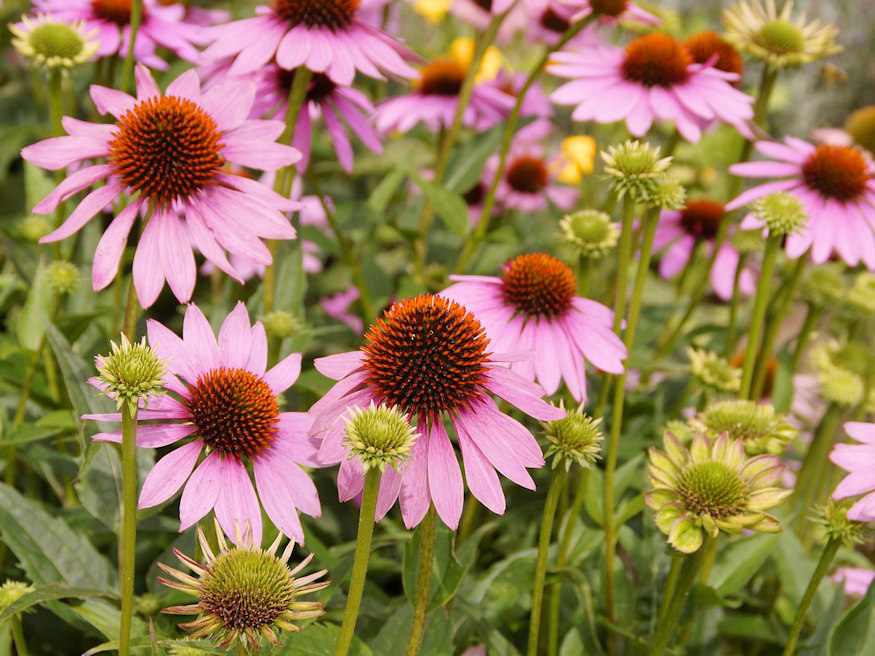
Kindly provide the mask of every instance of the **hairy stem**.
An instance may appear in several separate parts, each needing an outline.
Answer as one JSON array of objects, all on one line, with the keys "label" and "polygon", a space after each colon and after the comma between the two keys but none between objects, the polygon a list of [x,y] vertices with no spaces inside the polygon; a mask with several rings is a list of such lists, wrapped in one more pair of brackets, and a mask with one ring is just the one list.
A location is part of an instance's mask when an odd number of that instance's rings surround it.
[{"label": "hairy stem", "polygon": [[429,602],[431,587],[431,577],[434,559],[436,530],[436,512],[432,503],[421,525],[420,545],[416,594],[412,624],[405,652],[405,656],[417,656],[421,648]]}]

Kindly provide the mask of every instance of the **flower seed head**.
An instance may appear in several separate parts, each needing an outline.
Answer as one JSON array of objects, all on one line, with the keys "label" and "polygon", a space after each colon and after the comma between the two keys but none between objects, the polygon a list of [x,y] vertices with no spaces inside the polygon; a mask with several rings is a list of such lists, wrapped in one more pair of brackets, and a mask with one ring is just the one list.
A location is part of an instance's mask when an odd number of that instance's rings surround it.
[{"label": "flower seed head", "polygon": [[[601,430],[601,418],[596,419],[584,413],[584,405],[582,404],[575,410],[567,413],[565,418],[548,422],[541,422],[550,445],[545,455],[546,459],[553,455],[552,466],[555,470],[558,464],[564,465],[567,471],[575,461],[585,469],[592,467],[596,460],[600,457],[601,443],[604,439]],[[560,408],[564,409],[564,403],[560,401]]]},{"label": "flower seed head", "polygon": [[580,210],[567,215],[561,219],[559,225],[565,242],[577,250],[580,257],[593,260],[599,260],[616,248],[620,233],[620,227],[610,219],[609,214],[596,210]]},{"label": "flower seed head", "polygon": [[801,294],[809,304],[816,308],[823,309],[833,306],[841,302],[846,293],[845,283],[841,275],[841,269],[831,265],[822,265],[808,268],[802,282]]},{"label": "flower seed head", "polygon": [[857,544],[861,544],[866,541],[866,534],[870,528],[868,523],[848,519],[847,513],[857,500],[854,498],[847,498],[839,500],[831,499],[823,506],[817,509],[815,520],[823,528],[823,540],[839,540],[846,546],[852,548]]},{"label": "flower seed head", "polygon": [[359,459],[364,473],[375,466],[383,473],[387,465],[398,471],[410,456],[412,447],[418,435],[410,424],[406,414],[396,406],[388,407],[383,404],[375,405],[373,399],[369,406],[359,408],[351,412],[349,417],[344,417],[346,431],[344,440],[350,451],[349,455],[350,459]]},{"label": "flower seed head", "polygon": [[279,339],[283,339],[294,335],[300,331],[302,327],[302,323],[288,312],[277,310],[269,313],[260,319],[263,324],[266,332],[269,337],[275,337]]},{"label": "flower seed head", "polygon": [[863,398],[865,391],[865,384],[862,377],[850,371],[833,366],[825,366],[818,372],[818,381],[820,385],[820,394],[824,399],[841,407],[850,408],[859,405]]},{"label": "flower seed head", "polygon": [[167,370],[168,360],[159,360],[155,351],[147,345],[145,337],[138,343],[131,343],[123,333],[120,345],[111,342],[112,353],[107,356],[97,356],[96,364],[99,374],[98,379],[105,386],[103,392],[115,399],[119,410],[126,402],[131,413],[137,409],[139,400],[143,400],[143,408],[147,406],[149,397],[164,394],[164,376]]},{"label": "flower seed head", "polygon": [[45,68],[70,68],[85,63],[97,53],[99,43],[95,38],[97,31],[93,30],[86,34],[84,30],[85,26],[83,21],[68,23],[56,20],[49,14],[39,14],[35,17],[22,15],[22,22],[8,26],[13,34],[12,45],[22,54]]},{"label": "flower seed head", "polygon": [[655,183],[646,200],[650,206],[664,210],[678,210],[684,207],[686,202],[686,192],[683,186],[673,174],[669,173],[665,173],[655,178]]},{"label": "flower seed head", "polygon": [[33,585],[20,581],[7,579],[0,588],[0,611],[4,610],[26,594],[36,591]]},{"label": "flower seed head", "polygon": [[852,286],[848,289],[843,301],[843,311],[851,320],[870,320],[875,317],[875,274],[868,272],[860,272],[855,277]]},{"label": "flower seed head", "polygon": [[79,269],[73,263],[66,261],[54,261],[48,267],[46,271],[48,285],[53,292],[59,295],[68,294],[75,290],[78,285],[80,277]]},{"label": "flower seed head", "polygon": [[656,185],[656,179],[670,167],[672,157],[659,158],[660,148],[635,140],[627,140],[623,145],[611,146],[600,154],[605,163],[605,171],[608,175],[609,184],[621,199],[627,193],[634,199],[649,198]]},{"label": "flower seed head", "polygon": [[732,393],[739,391],[741,380],[741,370],[733,366],[728,360],[711,351],[700,349],[688,348],[687,353],[690,360],[691,371],[694,377],[705,387],[720,393]]},{"label": "flower seed head", "polygon": [[765,453],[780,455],[785,451],[788,444],[798,433],[789,423],[783,415],[776,414],[773,406],[765,403],[761,404],[748,400],[729,400],[713,404],[689,421],[692,427],[714,439],[725,433],[732,439],[741,440],[744,444],[745,452],[752,456]]},{"label": "flower seed head", "polygon": [[782,236],[800,232],[808,221],[808,215],[800,200],[787,192],[779,191],[756,200],[752,205],[754,215],[760,220],[765,223],[771,235]]}]

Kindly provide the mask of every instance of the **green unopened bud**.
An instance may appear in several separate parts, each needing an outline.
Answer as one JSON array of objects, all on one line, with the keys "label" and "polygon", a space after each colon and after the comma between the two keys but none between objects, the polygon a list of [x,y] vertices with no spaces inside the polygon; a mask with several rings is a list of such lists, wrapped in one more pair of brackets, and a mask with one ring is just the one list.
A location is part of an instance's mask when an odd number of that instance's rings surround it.
[{"label": "green unopened bud", "polygon": [[833,306],[840,302],[846,293],[845,284],[840,271],[837,267],[829,265],[807,268],[806,274],[803,279],[801,292],[806,301],[813,306],[821,309]]},{"label": "green unopened bud", "polygon": [[688,444],[692,441],[698,431],[691,426],[688,422],[680,419],[673,419],[666,422],[663,433],[670,433],[682,442]]},{"label": "green unopened bud", "polygon": [[607,152],[603,151],[600,154],[605,163],[605,171],[608,175],[609,184],[620,199],[627,193],[634,199],[649,198],[657,184],[657,179],[670,167],[672,157],[659,158],[660,148],[634,140],[627,140],[624,144],[617,146],[609,146]]},{"label": "green unopened bud", "polygon": [[85,63],[97,53],[99,42],[94,38],[98,30],[85,33],[85,24],[82,20],[71,23],[56,20],[49,14],[39,14],[35,17],[24,15],[20,24],[8,26],[13,34],[12,44],[18,51],[38,64],[47,68],[68,68]]},{"label": "green unopened bud", "polygon": [[721,393],[730,393],[737,392],[740,388],[742,371],[733,366],[728,360],[711,351],[700,349],[688,348],[687,353],[690,360],[691,370],[694,377],[705,387]]},{"label": "green unopened bud", "polygon": [[769,404],[761,404],[747,400],[729,400],[713,404],[690,421],[691,426],[697,428],[711,437],[716,438],[725,432],[730,438],[743,441],[746,453],[751,456],[767,453],[777,455],[782,454],[791,440],[797,435],[798,431],[790,425],[784,416],[775,413],[774,407]]},{"label": "green unopened bud", "polygon": [[198,648],[186,645],[172,645],[167,652],[168,656],[203,656],[211,652],[208,652]]},{"label": "green unopened bud", "polygon": [[143,616],[148,617],[157,614],[162,608],[161,598],[157,595],[153,593],[147,593],[136,597],[135,598],[135,608],[137,613]]},{"label": "green unopened bud", "polygon": [[646,200],[649,205],[664,210],[678,210],[683,208],[686,203],[686,192],[682,184],[678,181],[676,177],[669,172],[655,178],[655,183]]},{"label": "green unopened bud", "polygon": [[729,237],[730,245],[741,254],[747,255],[760,252],[764,250],[765,241],[760,230],[738,230]]},{"label": "green unopened bud", "polygon": [[416,431],[410,424],[406,415],[397,407],[388,407],[383,404],[375,405],[372,399],[370,406],[360,408],[351,412],[349,417],[344,417],[346,428],[344,441],[350,451],[349,457],[360,461],[364,472],[375,467],[384,472],[387,465],[398,471],[403,463],[410,457],[412,447],[417,437]]},{"label": "green unopened bud", "polygon": [[[545,455],[546,459],[553,455],[551,467],[555,469],[559,465],[564,465],[567,471],[575,461],[585,469],[590,468],[600,456],[601,444],[604,438],[601,432],[601,418],[596,419],[585,414],[583,403],[575,410],[567,413],[566,417],[548,422],[541,422],[550,445]],[[564,409],[564,403],[560,401],[560,408]]]},{"label": "green unopened bud", "polygon": [[596,210],[582,210],[566,215],[559,224],[565,242],[577,250],[581,258],[595,260],[600,259],[616,248],[620,233],[620,227],[610,219],[609,214]]},{"label": "green unopened bud", "polygon": [[780,191],[755,200],[752,205],[754,215],[766,224],[770,235],[779,236],[792,234],[800,231],[808,221],[808,215],[799,199],[786,192]]},{"label": "green unopened bud", "polygon": [[847,119],[845,123],[845,129],[851,136],[854,142],[866,149],[871,153],[875,153],[875,105],[870,105],[859,109],[853,112]]},{"label": "green unopened bud", "polygon": [[52,226],[50,220],[46,216],[38,215],[29,215],[20,221],[17,227],[21,237],[30,241],[37,242],[44,236],[48,234],[52,231]]},{"label": "green unopened bud", "polygon": [[863,400],[865,385],[862,377],[850,371],[832,366],[822,367],[818,374],[818,381],[820,385],[820,394],[826,400],[839,406],[849,408],[857,406]]},{"label": "green unopened bud", "polygon": [[273,311],[261,318],[263,325],[268,336],[283,339],[294,335],[302,329],[302,323],[288,312],[277,310],[279,311]]},{"label": "green unopened bud", "polygon": [[96,364],[99,374],[98,378],[105,386],[103,393],[115,398],[118,409],[127,403],[130,413],[134,412],[138,406],[138,401],[142,399],[144,409],[150,397],[165,394],[163,378],[167,370],[167,360],[160,360],[154,350],[146,344],[145,336],[140,343],[131,343],[123,333],[120,346],[111,341],[112,353],[107,356],[97,356]]},{"label": "green unopened bud", "polygon": [[817,509],[815,520],[822,527],[824,540],[840,540],[847,548],[865,542],[865,536],[870,527],[867,523],[853,520],[847,518],[847,513],[856,501],[853,497],[839,500],[831,499],[823,506]]},{"label": "green unopened bud", "polygon": [[843,309],[850,319],[858,320],[871,319],[875,316],[875,274],[868,272],[860,272],[854,279],[853,283],[844,298]]},{"label": "green unopened bud", "polygon": [[47,283],[50,289],[57,294],[61,295],[70,293],[75,290],[78,285],[80,277],[79,269],[73,264],[67,261],[54,261],[47,267],[46,274]]},{"label": "green unopened bud", "polygon": [[0,611],[4,610],[20,598],[29,593],[35,591],[35,587],[25,582],[13,580],[6,580],[0,588]]}]

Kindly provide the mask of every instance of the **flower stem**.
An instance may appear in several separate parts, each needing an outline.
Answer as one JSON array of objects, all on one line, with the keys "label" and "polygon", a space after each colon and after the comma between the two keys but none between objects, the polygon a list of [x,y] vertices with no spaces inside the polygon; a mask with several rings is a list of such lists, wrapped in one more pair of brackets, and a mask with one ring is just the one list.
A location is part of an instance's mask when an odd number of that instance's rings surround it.
[{"label": "flower stem", "polygon": [[487,230],[495,202],[498,186],[504,174],[507,157],[519,118],[523,102],[529,89],[548,62],[550,55],[560,49],[590,23],[595,17],[595,11],[593,13],[571,26],[556,44],[544,52],[532,68],[528,76],[517,94],[515,104],[507,120],[503,134],[497,169],[484,200],[478,224],[467,239],[454,269],[454,273],[462,273]]},{"label": "flower stem", "polygon": [[814,327],[820,317],[821,310],[813,305],[809,304],[805,319],[796,340],[793,355],[791,373],[795,373],[798,367],[802,355],[812,333]]},{"label": "flower stem", "polygon": [[703,543],[697,551],[677,559],[682,561],[676,581],[675,587],[667,601],[663,599],[660,616],[657,625],[657,630],[650,653],[651,656],[661,656],[667,648],[672,637],[679,618],[691,590],[695,582],[709,542],[713,538],[706,536]]},{"label": "flower stem", "polygon": [[49,123],[52,136],[60,136],[64,134],[62,123],[62,71],[57,68],[51,68],[48,72],[48,99]]},{"label": "flower stem", "polygon": [[755,294],[755,298],[742,372],[742,379],[738,398],[745,399],[751,398],[753,374],[757,359],[765,315],[768,304],[769,288],[777,254],[781,244],[782,236],[770,234],[767,239],[759,278]]},{"label": "flower stem", "polygon": [[841,543],[841,539],[831,538],[825,546],[820,558],[799,605],[783,655],[790,656],[794,654],[807,613],[819,585],[831,564]]},{"label": "flower stem", "polygon": [[10,618],[10,627],[11,629],[13,642],[18,656],[28,656],[28,652],[22,628],[20,615],[16,615]]},{"label": "flower stem", "polygon": [[123,485],[121,541],[119,564],[119,572],[121,607],[121,616],[119,638],[119,656],[127,656],[129,652],[131,627],[132,623],[135,567],[137,491],[136,437],[137,409],[124,402],[121,407],[122,429],[122,469]]},{"label": "flower stem", "polygon": [[142,8],[143,0],[132,0],[131,6],[129,26],[130,26],[130,33],[128,46],[122,70],[119,86],[119,90],[127,93],[131,81],[134,67],[134,51],[136,38],[142,17]]},{"label": "flower stem", "polygon": [[375,517],[377,500],[379,492],[380,480],[382,472],[376,467],[372,467],[365,474],[360,513],[357,539],[350,584],[344,616],[337,645],[335,651],[335,656],[345,656],[348,652],[353,636],[362,597],[366,577]]},{"label": "flower stem", "polygon": [[820,480],[829,470],[828,454],[837,431],[841,415],[840,407],[832,402],[828,407],[816,431],[807,451],[797,478],[792,497],[796,503],[798,533],[802,534],[807,524],[807,514],[812,506],[817,500],[817,493],[820,486]]},{"label": "flower stem", "polygon": [[561,462],[552,472],[551,479],[543,512],[539,536],[538,552],[535,571],[531,614],[530,618],[527,655],[534,656],[538,653],[543,595],[546,576],[548,553],[556,510],[559,498],[567,477],[567,470]]},{"label": "flower stem", "polygon": [[128,339],[133,341],[135,336],[136,325],[138,318],[140,307],[137,297],[136,290],[134,283],[133,277],[131,277],[124,314],[123,325],[122,331]]},{"label": "flower stem", "polygon": [[729,315],[727,329],[725,355],[727,359],[731,359],[735,349],[736,339],[736,327],[738,311],[738,307],[740,299],[740,281],[746,260],[746,254],[740,254],[734,275],[733,290],[729,307]]},{"label": "flower stem", "polygon": [[421,647],[430,597],[431,579],[434,558],[436,531],[436,512],[432,503],[421,525],[420,530],[420,546],[417,579],[417,587],[412,624],[404,656],[418,656]]}]

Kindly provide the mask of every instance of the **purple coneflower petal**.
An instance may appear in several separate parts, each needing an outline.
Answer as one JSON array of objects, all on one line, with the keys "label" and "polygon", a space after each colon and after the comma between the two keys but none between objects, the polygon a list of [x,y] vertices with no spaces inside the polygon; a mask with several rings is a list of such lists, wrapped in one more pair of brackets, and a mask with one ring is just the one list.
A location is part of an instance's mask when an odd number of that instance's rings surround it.
[{"label": "purple coneflower petal", "polygon": [[147,476],[143,484],[138,503],[138,508],[149,508],[160,504],[166,501],[176,494],[191,473],[204,446],[202,441],[197,440],[188,444],[178,447],[160,459],[153,467]]}]

